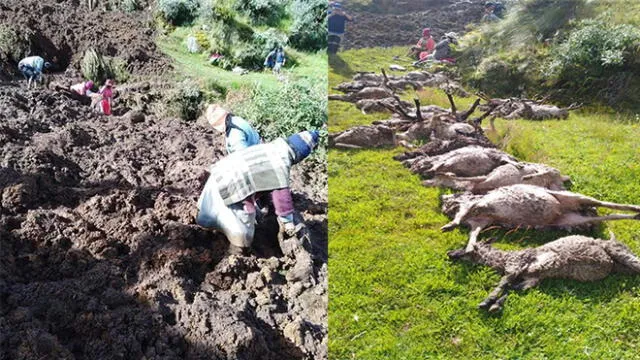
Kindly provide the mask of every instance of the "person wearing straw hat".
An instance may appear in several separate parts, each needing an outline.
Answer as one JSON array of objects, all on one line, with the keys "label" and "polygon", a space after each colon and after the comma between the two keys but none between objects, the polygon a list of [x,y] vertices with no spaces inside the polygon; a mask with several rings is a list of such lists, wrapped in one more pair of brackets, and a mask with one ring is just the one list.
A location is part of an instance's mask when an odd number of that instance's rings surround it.
[{"label": "person wearing straw hat", "polygon": [[261,143],[261,139],[258,133],[247,121],[240,117],[234,115],[225,109],[218,105],[212,104],[206,108],[205,116],[209,124],[217,131],[225,134],[225,146],[228,153],[230,154],[236,151]]}]

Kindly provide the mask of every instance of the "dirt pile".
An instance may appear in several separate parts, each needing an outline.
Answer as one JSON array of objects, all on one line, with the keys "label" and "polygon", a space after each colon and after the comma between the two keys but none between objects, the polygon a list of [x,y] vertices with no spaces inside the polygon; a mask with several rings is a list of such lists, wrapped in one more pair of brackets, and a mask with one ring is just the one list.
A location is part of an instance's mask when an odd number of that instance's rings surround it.
[{"label": "dirt pile", "polygon": [[280,359],[327,358],[326,177],[323,167],[311,161],[297,165],[293,173],[294,200],[309,228],[315,256],[313,277],[302,281],[287,281],[286,276],[295,261],[281,254],[274,236],[277,229],[272,215],[258,228],[253,256],[228,255],[227,242],[221,234],[195,226],[196,201],[207,177],[208,166],[223,155],[221,139],[212,130],[173,119],[162,119],[143,113],[129,113],[121,117],[106,117],[92,113],[86,106],[48,90],[25,90],[14,84],[0,87],[0,263],[0,347],[6,350],[0,358],[61,358],[124,359],[141,358]]},{"label": "dirt pile", "polygon": [[433,38],[439,40],[445,33],[453,31],[461,34],[467,24],[477,22],[482,18],[484,0],[414,0],[401,2],[389,1],[373,1],[370,5],[363,7],[349,1],[344,2],[348,13],[354,16],[354,21],[349,23],[342,45],[344,49],[357,48],[400,46],[404,45],[409,46],[415,44],[421,35],[421,30],[426,27],[431,28]]},{"label": "dirt pile", "polygon": [[[30,54],[41,56],[54,64],[53,71],[64,71],[70,64],[77,68],[85,50],[92,47],[105,56],[118,57],[124,60],[129,71],[135,74],[155,74],[163,72],[170,67],[169,62],[158,50],[153,40],[155,34],[150,16],[146,11],[138,11],[129,14],[118,11],[89,10],[85,3],[79,4],[77,0],[4,0],[0,5],[0,25],[15,30],[22,39]],[[16,74],[16,61],[0,55],[0,78]]]}]

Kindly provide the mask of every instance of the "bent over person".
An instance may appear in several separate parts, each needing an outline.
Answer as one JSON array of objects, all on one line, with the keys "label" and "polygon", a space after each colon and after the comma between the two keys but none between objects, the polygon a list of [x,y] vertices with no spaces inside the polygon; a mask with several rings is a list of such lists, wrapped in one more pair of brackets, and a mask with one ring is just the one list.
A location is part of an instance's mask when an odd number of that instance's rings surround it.
[{"label": "bent over person", "polygon": [[[289,187],[291,167],[306,158],[316,146],[319,135],[317,131],[303,131],[285,139],[279,138],[269,143],[255,145],[235,152],[212,165],[210,175],[198,202],[199,211],[195,223],[204,227],[218,229],[222,231],[233,246],[243,249],[249,248],[253,242],[256,216],[255,197],[277,190],[287,189],[278,196],[274,196],[273,200],[279,224],[288,235],[294,235],[301,227],[294,224],[294,207]],[[301,254],[306,260],[300,263],[309,272],[312,265],[308,252],[301,247],[296,252],[296,261]]]}]

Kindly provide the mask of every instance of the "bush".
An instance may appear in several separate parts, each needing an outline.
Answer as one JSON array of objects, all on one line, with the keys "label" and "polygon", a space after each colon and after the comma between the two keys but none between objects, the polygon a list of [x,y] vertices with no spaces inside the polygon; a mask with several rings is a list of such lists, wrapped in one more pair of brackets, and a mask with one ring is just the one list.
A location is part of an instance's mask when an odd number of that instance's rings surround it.
[{"label": "bush", "polygon": [[170,105],[173,115],[178,116],[182,119],[188,121],[195,120],[199,115],[200,109],[200,105],[203,99],[203,94],[198,83],[192,80],[185,80],[175,89],[172,92],[169,99]]},{"label": "bush", "polygon": [[140,4],[139,6],[138,0],[121,0],[119,8],[124,11],[127,12],[133,12],[140,9]]},{"label": "bush", "polygon": [[102,83],[111,76],[111,71],[109,68],[108,64],[104,59],[95,49],[91,48],[86,51],[84,56],[81,62],[81,71],[84,77],[98,83]]},{"label": "bush", "polygon": [[198,12],[199,4],[197,0],[158,0],[157,5],[157,9],[162,15],[164,19],[173,25],[178,26],[192,22],[196,17]]},{"label": "bush", "polygon": [[269,141],[279,137],[285,137],[299,131],[311,129],[320,129],[327,120],[327,90],[325,86],[301,80],[294,83],[286,82],[280,89],[275,90],[260,86],[254,88],[249,99],[237,106],[235,113],[251,122],[262,137]]},{"label": "bush", "polygon": [[243,13],[249,17],[254,24],[258,24],[277,25],[285,15],[285,10],[286,0],[236,0],[235,5],[235,9]]},{"label": "bush", "polygon": [[4,57],[8,60],[18,63],[22,58],[28,54],[30,42],[23,36],[15,30],[5,25],[0,25],[0,60]]},{"label": "bush", "polygon": [[293,22],[290,28],[290,45],[298,49],[309,51],[316,51],[327,47],[327,2],[324,0],[295,0],[291,6],[291,11]]},{"label": "bush", "polygon": [[640,30],[630,25],[616,25],[600,20],[588,20],[580,23],[577,29],[570,34],[567,39],[558,46],[552,54],[547,75],[555,79],[555,84],[570,90],[571,96],[589,97],[596,96],[607,99],[611,106],[617,101],[611,99],[620,99],[620,92],[630,91],[626,87],[629,78],[640,75],[640,63],[637,59],[640,54]]},{"label": "bush", "polygon": [[120,58],[112,58],[107,60],[108,68],[108,77],[115,79],[117,83],[122,83],[127,82],[131,75],[129,70],[127,66],[127,62]]}]

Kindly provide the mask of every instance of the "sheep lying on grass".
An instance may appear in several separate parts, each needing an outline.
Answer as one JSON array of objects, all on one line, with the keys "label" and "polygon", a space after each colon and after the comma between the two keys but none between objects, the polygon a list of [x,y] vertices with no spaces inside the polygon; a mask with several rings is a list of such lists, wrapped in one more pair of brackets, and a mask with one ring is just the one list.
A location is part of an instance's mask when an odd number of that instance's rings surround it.
[{"label": "sheep lying on grass", "polygon": [[447,255],[452,259],[462,259],[489,266],[503,275],[498,285],[479,306],[493,312],[501,309],[510,289],[523,290],[536,286],[540,281],[546,278],[554,278],[571,279],[585,282],[601,280],[613,272],[632,274],[640,274],[640,259],[625,245],[615,240],[611,233],[611,240],[596,239],[584,236],[567,236],[541,246],[517,251],[505,251],[494,248],[488,243],[476,243],[470,252],[463,249],[451,251]]},{"label": "sheep lying on grass", "polygon": [[488,174],[494,169],[503,164],[518,164],[517,160],[509,155],[499,150],[491,148],[487,148],[473,145],[454,150],[447,153],[435,156],[426,156],[410,159],[403,161],[404,165],[410,167],[411,171],[426,178],[430,178],[439,173],[451,173],[461,177],[479,176]]},{"label": "sheep lying on grass", "polygon": [[[640,220],[640,205],[627,205],[601,201],[580,194],[567,191],[555,191],[532,185],[518,184],[499,188],[482,195],[475,195],[468,193],[463,193],[443,196],[442,206],[443,212],[449,216],[455,215],[451,222],[442,227],[442,231],[450,231],[464,222],[472,228],[466,251],[471,251],[481,230],[491,225],[506,227],[560,227],[569,228],[596,223],[608,220],[633,219]],[[637,212],[635,214],[613,214],[605,216],[592,215],[594,207],[603,207],[620,210]]]},{"label": "sheep lying on grass", "polygon": [[525,184],[534,185],[554,190],[564,190],[564,183],[570,180],[569,176],[564,176],[556,169],[542,164],[522,162],[518,164],[507,164],[499,166],[486,175],[471,177],[458,177],[451,173],[440,174],[436,174],[433,179],[423,181],[422,185],[435,187],[441,186],[459,190],[469,191],[473,193],[485,193],[500,187],[518,184]]}]

